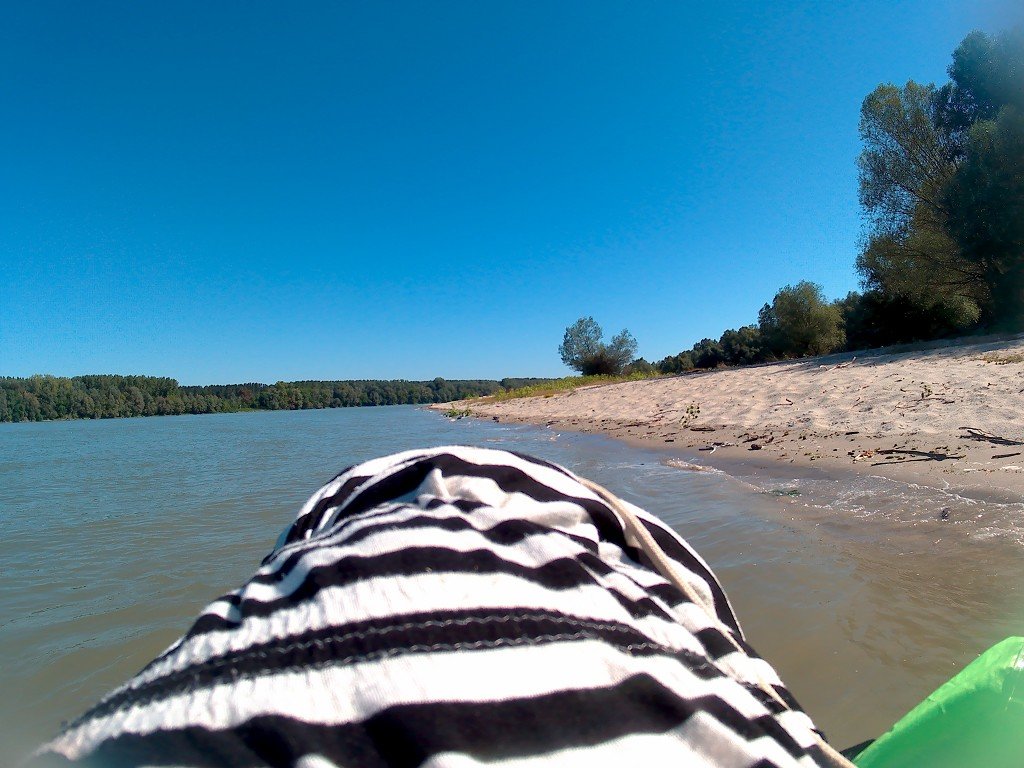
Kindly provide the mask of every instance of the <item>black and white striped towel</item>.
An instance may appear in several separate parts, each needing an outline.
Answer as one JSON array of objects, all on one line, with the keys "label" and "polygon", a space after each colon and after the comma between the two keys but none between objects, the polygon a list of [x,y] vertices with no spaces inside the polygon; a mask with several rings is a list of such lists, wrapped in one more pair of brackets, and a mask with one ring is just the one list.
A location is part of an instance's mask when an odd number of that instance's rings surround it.
[{"label": "black and white striped towel", "polygon": [[510,768],[544,763],[587,766],[804,766],[828,764],[810,718],[799,709],[769,664],[747,647],[727,597],[705,562],[667,526],[635,507],[629,507],[678,567],[697,603],[651,569],[646,554],[630,545],[616,512],[563,467],[504,451],[448,446],[397,454],[351,467],[315,493],[249,583],[209,605],[184,637],[42,749],[31,765],[148,766],[470,766],[482,764]]}]

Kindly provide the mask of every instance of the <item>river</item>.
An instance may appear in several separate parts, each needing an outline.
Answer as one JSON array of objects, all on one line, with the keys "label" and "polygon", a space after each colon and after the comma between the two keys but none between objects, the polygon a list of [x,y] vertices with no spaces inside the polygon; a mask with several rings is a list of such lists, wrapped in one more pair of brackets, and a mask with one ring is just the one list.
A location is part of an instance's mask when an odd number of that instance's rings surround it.
[{"label": "river", "polygon": [[308,495],[345,466],[374,456],[426,445],[469,444],[518,450],[558,462],[662,517],[695,546],[722,579],[751,643],[776,666],[797,697],[834,743],[842,747],[876,735],[980,652],[1008,635],[1021,633],[1024,551],[1015,540],[974,535],[970,526],[866,515],[863,509],[816,503],[789,493],[809,478],[752,483],[715,471],[698,471],[669,452],[632,447],[606,438],[468,419],[452,420],[414,406],[0,425],[0,692],[0,764],[9,764],[140,668],[184,631],[203,605],[247,579]]}]

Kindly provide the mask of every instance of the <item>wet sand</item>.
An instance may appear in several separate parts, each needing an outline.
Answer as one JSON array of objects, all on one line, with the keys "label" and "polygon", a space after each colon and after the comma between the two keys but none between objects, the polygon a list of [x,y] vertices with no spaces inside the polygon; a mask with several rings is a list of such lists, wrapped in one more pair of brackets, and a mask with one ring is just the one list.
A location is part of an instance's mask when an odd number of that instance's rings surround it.
[{"label": "wet sand", "polygon": [[720,461],[814,465],[846,469],[952,491],[977,499],[1024,500],[1024,340],[1023,336],[963,344],[944,342],[921,350],[896,352],[883,350],[696,373],[613,385],[587,387],[558,395],[493,402],[483,399],[463,402],[477,416],[586,432],[598,431],[616,438],[689,450],[713,466]]}]

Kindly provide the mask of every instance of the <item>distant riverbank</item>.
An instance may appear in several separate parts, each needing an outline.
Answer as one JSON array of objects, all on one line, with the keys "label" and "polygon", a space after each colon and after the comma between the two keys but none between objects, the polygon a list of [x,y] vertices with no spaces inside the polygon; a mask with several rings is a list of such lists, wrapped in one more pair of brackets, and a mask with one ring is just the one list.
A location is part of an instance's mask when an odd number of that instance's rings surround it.
[{"label": "distant riverbank", "polygon": [[96,419],[285,410],[308,410],[345,407],[424,404],[485,395],[531,384],[543,380],[528,378],[508,378],[501,380],[446,380],[439,377],[429,381],[385,380],[355,380],[278,382],[270,385],[256,382],[222,385],[182,386],[173,378],[145,376],[91,375],[71,377],[39,375],[26,378],[0,377],[0,422],[25,422],[78,419]]}]

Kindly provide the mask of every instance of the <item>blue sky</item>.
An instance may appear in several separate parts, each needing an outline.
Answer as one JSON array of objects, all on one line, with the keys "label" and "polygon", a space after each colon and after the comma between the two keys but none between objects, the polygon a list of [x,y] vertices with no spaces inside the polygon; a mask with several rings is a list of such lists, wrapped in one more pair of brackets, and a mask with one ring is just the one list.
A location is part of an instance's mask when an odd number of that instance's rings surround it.
[{"label": "blue sky", "polygon": [[8,3],[0,15],[0,375],[134,373],[171,376],[186,384],[342,378],[489,378],[567,374],[556,353],[565,326],[592,314],[609,335],[629,327],[646,359],[656,360],[755,319],[758,308],[785,284],[813,279],[833,298],[858,287],[854,267],[860,225],[856,194],[857,120],[862,98],[880,82],[943,81],[952,50],[973,27],[993,32],[1022,20],[1019,5],[997,2],[613,3],[587,2],[77,3]]}]

